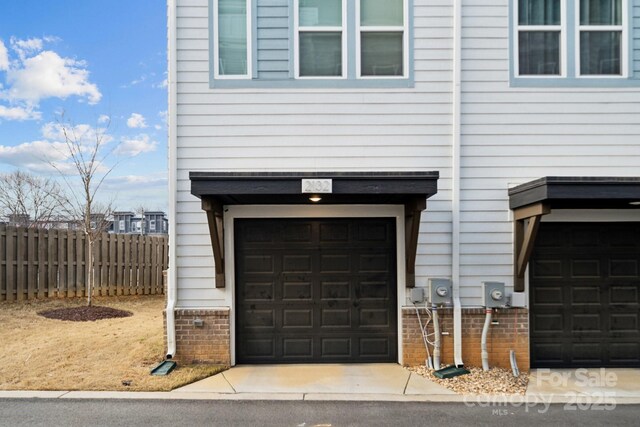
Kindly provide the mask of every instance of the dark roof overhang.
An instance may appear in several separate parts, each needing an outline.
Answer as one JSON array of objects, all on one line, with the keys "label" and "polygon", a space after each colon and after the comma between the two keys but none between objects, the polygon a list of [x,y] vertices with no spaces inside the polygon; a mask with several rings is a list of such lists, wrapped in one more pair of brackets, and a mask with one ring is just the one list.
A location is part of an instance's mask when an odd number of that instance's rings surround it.
[{"label": "dark roof overhang", "polygon": [[509,204],[511,209],[516,209],[536,203],[545,203],[552,209],[624,209],[638,207],[630,204],[630,202],[640,201],[640,177],[543,177],[509,189]]},{"label": "dark roof overhang", "polygon": [[538,228],[542,217],[555,209],[622,209],[639,208],[638,204],[633,202],[640,202],[640,177],[544,177],[509,189],[509,205],[514,213],[514,291],[519,292],[524,291],[525,273],[534,246]]},{"label": "dark roof overhang", "polygon": [[332,179],[332,193],[322,194],[322,204],[403,204],[418,198],[426,199],[436,194],[439,172],[270,172],[246,173],[190,172],[189,177],[191,181],[191,193],[200,198],[213,198],[223,205],[250,204],[309,204],[309,193],[302,192],[302,179]]},{"label": "dark roof overhang", "polygon": [[250,173],[190,172],[191,193],[202,200],[202,208],[206,212],[215,263],[215,287],[225,287],[224,262],[225,258],[223,236],[224,222],[223,205],[253,204],[311,204],[310,197],[313,193],[303,190],[303,180],[331,180],[331,188],[321,192],[321,204],[404,204],[405,218],[405,228],[406,286],[411,287],[415,286],[415,262],[417,251],[421,213],[426,207],[426,200],[437,192],[438,172],[262,172]]}]

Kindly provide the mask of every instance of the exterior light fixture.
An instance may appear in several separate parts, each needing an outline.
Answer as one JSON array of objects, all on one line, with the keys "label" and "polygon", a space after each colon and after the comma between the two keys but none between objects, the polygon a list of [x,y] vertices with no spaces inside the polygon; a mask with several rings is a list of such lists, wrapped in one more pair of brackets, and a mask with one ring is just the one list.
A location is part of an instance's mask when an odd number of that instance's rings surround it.
[{"label": "exterior light fixture", "polygon": [[316,203],[320,201],[321,201],[322,198],[319,195],[315,194],[314,194],[309,197],[309,199],[310,201]]},{"label": "exterior light fixture", "polygon": [[633,201],[628,203],[631,205],[634,206],[640,206],[640,201]]}]

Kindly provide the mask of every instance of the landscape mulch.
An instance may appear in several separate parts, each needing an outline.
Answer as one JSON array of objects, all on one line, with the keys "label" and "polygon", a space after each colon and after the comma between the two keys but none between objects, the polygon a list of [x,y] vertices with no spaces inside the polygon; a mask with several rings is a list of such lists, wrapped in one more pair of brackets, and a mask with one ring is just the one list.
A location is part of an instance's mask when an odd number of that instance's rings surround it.
[{"label": "landscape mulch", "polygon": [[115,318],[129,317],[133,315],[131,311],[120,310],[108,307],[100,306],[83,306],[79,307],[68,307],[43,311],[38,312],[37,314],[46,318],[67,321],[81,322],[92,321]]}]

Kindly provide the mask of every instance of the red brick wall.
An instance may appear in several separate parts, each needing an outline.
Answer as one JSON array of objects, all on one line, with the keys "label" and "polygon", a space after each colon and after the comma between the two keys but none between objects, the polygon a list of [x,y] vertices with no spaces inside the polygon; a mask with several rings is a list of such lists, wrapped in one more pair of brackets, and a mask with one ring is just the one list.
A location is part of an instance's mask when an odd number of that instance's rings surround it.
[{"label": "red brick wall", "polygon": [[[176,345],[176,353],[173,358],[180,363],[215,363],[230,366],[230,342],[229,309],[196,310],[180,309],[175,311]],[[204,322],[202,327],[197,327],[193,324],[195,319],[200,319]]]},{"label": "red brick wall", "polygon": [[[518,367],[522,370],[528,370],[530,365],[529,356],[529,331],[528,310],[523,308],[494,309],[491,321],[498,321],[497,325],[491,325],[487,339],[487,346],[490,366],[497,366],[510,369],[509,350],[515,349]],[[480,347],[482,330],[484,324],[485,314],[484,309],[462,309],[462,356],[465,366],[481,366],[481,351]],[[403,365],[408,366],[425,364],[426,352],[420,331],[419,323],[414,308],[403,308],[402,314],[403,326],[402,330],[403,340]],[[438,309],[441,332],[449,333],[442,336],[441,366],[453,364],[453,309]],[[423,323],[426,319],[424,307],[420,312]],[[428,330],[432,333],[432,322]],[[434,349],[430,345],[431,357]]]}]

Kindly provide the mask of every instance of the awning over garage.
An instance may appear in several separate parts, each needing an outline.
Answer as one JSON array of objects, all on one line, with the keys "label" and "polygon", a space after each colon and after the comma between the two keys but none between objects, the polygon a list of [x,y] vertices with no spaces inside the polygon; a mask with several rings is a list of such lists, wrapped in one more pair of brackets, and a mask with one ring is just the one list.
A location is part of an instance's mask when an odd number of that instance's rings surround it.
[{"label": "awning over garage", "polygon": [[216,287],[224,287],[223,205],[266,204],[272,205],[291,204],[405,204],[406,259],[407,286],[415,286],[415,263],[421,211],[426,209],[426,200],[437,192],[438,172],[262,172],[248,173],[190,172],[191,193],[202,200],[202,207],[207,214],[216,267]]},{"label": "awning over garage", "polygon": [[542,215],[550,213],[552,209],[623,209],[640,208],[640,177],[543,177],[509,189],[509,206],[514,212],[515,227],[514,252],[514,291],[524,291],[524,277]]}]

